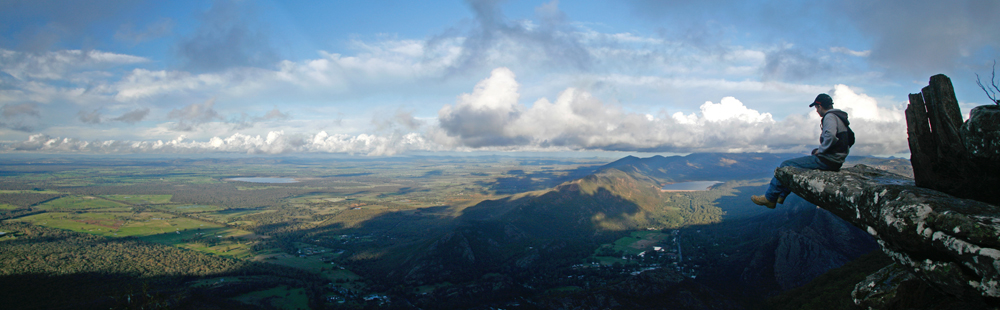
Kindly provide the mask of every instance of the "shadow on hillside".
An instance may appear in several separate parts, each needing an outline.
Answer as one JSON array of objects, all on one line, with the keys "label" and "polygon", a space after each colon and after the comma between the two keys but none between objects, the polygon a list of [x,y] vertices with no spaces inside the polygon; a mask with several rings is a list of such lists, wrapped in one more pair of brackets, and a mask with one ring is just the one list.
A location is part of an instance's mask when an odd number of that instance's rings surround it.
[{"label": "shadow on hillside", "polygon": [[[625,221],[640,211],[640,206],[603,188],[589,194],[582,193],[574,184],[540,195],[484,201],[466,209],[456,217],[455,210],[447,206],[426,207],[420,212],[388,212],[359,223],[352,227],[345,227],[340,224],[324,225],[294,232],[294,239],[320,240],[324,247],[347,250],[348,263],[351,270],[384,283],[398,283],[404,281],[413,283],[460,282],[477,279],[489,273],[518,274],[544,273],[575,262],[589,255],[601,244],[611,242],[620,237],[621,232],[608,230],[601,226],[601,221]],[[347,236],[346,240],[330,236]]]},{"label": "shadow on hillside", "polygon": [[784,204],[770,210],[750,203],[736,203],[752,210],[719,223],[691,226],[680,229],[679,233],[685,243],[702,245],[698,247],[690,246],[684,248],[684,255],[707,264],[716,264],[698,277],[698,281],[719,291],[729,292],[730,297],[742,300],[743,304],[760,304],[768,297],[809,282],[814,278],[878,248],[873,238],[866,232],[795,195],[790,195]]},{"label": "shadow on hillside", "polygon": [[[258,306],[236,302],[230,298],[257,291],[267,290],[282,285],[301,286],[304,281],[261,273],[257,268],[245,268],[234,272],[201,276],[164,276],[142,277],[127,273],[90,272],[59,275],[32,273],[0,276],[0,299],[7,309],[148,309],[163,308],[192,309],[266,309]],[[192,281],[207,281],[212,284],[193,286]],[[308,293],[316,299],[316,293]],[[228,282],[218,280],[228,278]]]},{"label": "shadow on hillside", "polygon": [[[717,206],[726,213],[723,217],[723,221],[729,221],[756,216],[775,213],[775,211],[762,206],[758,206],[752,203],[749,198],[752,195],[758,195],[763,194],[769,185],[766,183],[759,186],[734,187],[740,194],[731,196],[722,196],[715,201]],[[787,209],[786,205],[780,205],[779,208]]]},{"label": "shadow on hillside", "polygon": [[497,194],[513,194],[544,189],[551,188],[565,182],[577,179],[593,173],[603,166],[584,166],[571,170],[547,171],[541,171],[530,173],[526,173],[522,170],[511,170],[506,173],[510,177],[498,177],[495,181],[491,182],[480,181],[475,183]]},{"label": "shadow on hillside", "polygon": [[[16,237],[0,243],[0,261],[17,263],[0,265],[0,303],[6,309],[125,309],[148,308],[221,309],[258,308],[253,306],[235,303],[227,298],[282,285],[298,288],[313,302],[318,302],[325,279],[309,272],[278,265],[229,259],[131,238],[111,238],[21,223],[0,223],[4,231]],[[192,281],[204,284],[196,287]]]},{"label": "shadow on hillside", "polygon": [[433,170],[425,172],[421,177],[422,178],[436,176],[440,176],[444,175],[444,171],[439,169],[435,170]]}]

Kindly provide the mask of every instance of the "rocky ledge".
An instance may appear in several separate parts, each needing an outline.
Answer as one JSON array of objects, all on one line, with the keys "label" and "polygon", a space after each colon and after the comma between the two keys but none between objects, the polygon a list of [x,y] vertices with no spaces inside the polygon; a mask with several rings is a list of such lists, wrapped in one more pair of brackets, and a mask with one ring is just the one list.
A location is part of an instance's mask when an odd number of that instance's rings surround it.
[{"label": "rocky ledge", "polygon": [[775,176],[795,193],[810,202],[831,212],[874,236],[881,247],[896,263],[871,276],[857,285],[853,294],[857,304],[871,308],[893,308],[892,303],[899,303],[915,296],[896,290],[907,285],[885,287],[887,284],[911,281],[921,282],[965,304],[971,303],[977,307],[995,308],[1000,297],[1000,212],[996,206],[975,200],[957,198],[938,191],[915,186],[913,179],[861,165],[834,172],[785,167],[777,170]]}]

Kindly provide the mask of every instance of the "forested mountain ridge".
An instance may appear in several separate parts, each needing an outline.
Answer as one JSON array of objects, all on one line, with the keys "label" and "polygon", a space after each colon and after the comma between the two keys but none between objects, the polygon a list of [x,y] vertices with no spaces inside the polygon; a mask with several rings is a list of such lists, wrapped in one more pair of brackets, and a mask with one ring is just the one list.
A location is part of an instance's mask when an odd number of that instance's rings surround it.
[{"label": "forested mountain ridge", "polygon": [[[533,235],[547,239],[574,238],[630,230],[652,228],[658,229],[675,228],[683,224],[708,223],[720,220],[721,212],[713,212],[706,210],[692,210],[690,204],[683,206],[674,205],[670,195],[660,190],[661,185],[650,178],[635,172],[624,172],[616,168],[602,170],[586,177],[565,183],[543,194],[512,202],[518,206],[499,218],[500,221],[514,224]],[[699,211],[706,213],[698,219],[694,219]]]}]

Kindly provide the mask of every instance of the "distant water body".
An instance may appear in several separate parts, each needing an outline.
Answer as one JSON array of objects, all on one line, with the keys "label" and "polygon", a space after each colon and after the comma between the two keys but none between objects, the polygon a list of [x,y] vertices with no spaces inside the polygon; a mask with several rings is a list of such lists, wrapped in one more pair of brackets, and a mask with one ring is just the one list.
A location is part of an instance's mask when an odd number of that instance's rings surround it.
[{"label": "distant water body", "polygon": [[231,178],[227,180],[237,181],[257,183],[297,183],[298,181],[293,178],[285,178],[263,177],[242,177],[238,178]]},{"label": "distant water body", "polygon": [[724,182],[714,181],[694,181],[690,182],[683,182],[665,185],[661,190],[666,191],[702,191],[706,190],[712,186]]}]

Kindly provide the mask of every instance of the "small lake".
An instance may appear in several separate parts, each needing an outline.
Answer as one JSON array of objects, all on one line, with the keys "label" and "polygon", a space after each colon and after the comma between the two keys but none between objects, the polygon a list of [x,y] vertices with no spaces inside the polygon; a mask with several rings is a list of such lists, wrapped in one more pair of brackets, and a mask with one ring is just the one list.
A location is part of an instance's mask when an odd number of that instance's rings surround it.
[{"label": "small lake", "polygon": [[298,181],[293,178],[287,178],[265,177],[240,177],[238,178],[231,178],[226,180],[259,183],[297,183]]},{"label": "small lake", "polygon": [[693,181],[691,182],[682,182],[671,184],[666,185],[660,190],[667,191],[702,191],[706,190],[710,187],[724,182],[716,181]]}]

